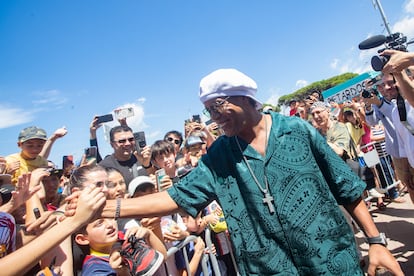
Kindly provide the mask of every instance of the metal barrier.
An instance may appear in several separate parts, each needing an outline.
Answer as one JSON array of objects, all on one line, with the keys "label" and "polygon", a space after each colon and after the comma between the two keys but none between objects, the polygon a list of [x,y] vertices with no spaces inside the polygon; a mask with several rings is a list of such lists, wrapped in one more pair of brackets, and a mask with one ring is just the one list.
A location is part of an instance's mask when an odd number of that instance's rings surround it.
[{"label": "metal barrier", "polygon": [[[208,266],[207,262],[210,262],[211,268],[215,276],[221,276],[221,274],[217,258],[213,251],[213,244],[211,238],[211,230],[207,227],[205,230],[205,237],[204,239],[208,253],[203,255],[203,257],[200,262],[201,267],[204,275],[209,275]],[[191,276],[191,273],[189,265],[190,261],[188,258],[186,247],[190,242],[194,242],[199,237],[194,235],[190,235],[172,247],[168,249],[167,254],[167,258],[173,257],[174,254],[181,250],[183,254],[186,265],[186,269],[189,276]],[[236,272],[238,276],[240,275],[233,253],[230,245],[230,252],[233,264]],[[230,243],[229,239],[225,240]]]},{"label": "metal barrier", "polygon": [[[365,163],[368,168],[372,168],[375,172],[380,182],[380,178],[377,169],[377,165],[379,165],[385,180],[386,187],[381,187],[379,192],[384,193],[388,192],[388,190],[397,186],[400,184],[400,181],[395,179],[395,175],[392,167],[389,161],[389,155],[383,150],[378,151],[377,149],[382,147],[382,146],[380,141],[372,142],[360,147],[363,154],[363,156]],[[386,169],[391,175],[392,180],[390,182],[386,173]],[[368,201],[374,197],[369,196],[363,200]],[[366,152],[363,152],[362,150],[366,150]],[[382,157],[383,162],[380,161]]]}]

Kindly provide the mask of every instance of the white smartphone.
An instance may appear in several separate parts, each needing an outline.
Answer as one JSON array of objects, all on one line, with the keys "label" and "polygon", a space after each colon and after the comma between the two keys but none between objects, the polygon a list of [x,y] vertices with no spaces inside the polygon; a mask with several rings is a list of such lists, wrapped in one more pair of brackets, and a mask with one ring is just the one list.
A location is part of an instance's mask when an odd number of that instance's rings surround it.
[{"label": "white smartphone", "polygon": [[126,108],[118,109],[114,110],[114,113],[117,120],[127,118],[134,116],[134,109],[131,107]]}]

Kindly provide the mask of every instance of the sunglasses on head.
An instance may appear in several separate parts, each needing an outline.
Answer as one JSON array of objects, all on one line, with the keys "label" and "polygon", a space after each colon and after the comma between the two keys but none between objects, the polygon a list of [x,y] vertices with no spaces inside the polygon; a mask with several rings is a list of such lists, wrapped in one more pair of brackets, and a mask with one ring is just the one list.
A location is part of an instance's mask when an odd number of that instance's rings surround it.
[{"label": "sunglasses on head", "polygon": [[165,139],[169,142],[173,142],[177,145],[179,145],[181,142],[181,140],[172,138],[173,137],[168,137]]}]

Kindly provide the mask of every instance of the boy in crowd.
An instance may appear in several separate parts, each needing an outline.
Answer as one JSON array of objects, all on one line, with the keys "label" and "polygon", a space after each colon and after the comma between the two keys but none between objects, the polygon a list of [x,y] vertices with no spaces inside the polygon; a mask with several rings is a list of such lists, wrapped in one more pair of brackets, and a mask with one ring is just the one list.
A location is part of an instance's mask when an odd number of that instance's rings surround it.
[{"label": "boy in crowd", "polygon": [[17,145],[22,150],[18,153],[12,154],[6,157],[7,165],[7,173],[12,175],[12,183],[16,185],[18,176],[28,172],[30,172],[37,168],[42,167],[47,167],[48,163],[47,159],[40,155],[42,151],[43,147],[47,140],[46,131],[43,129],[33,126],[22,129],[18,137]]},{"label": "boy in crowd", "polygon": [[[78,232],[75,237],[75,241],[80,245],[87,246],[89,250],[89,254],[85,258],[82,269],[82,275],[129,275],[139,273],[139,275],[153,275],[161,265],[166,256],[166,250],[163,244],[150,229],[142,227],[136,227],[127,230],[125,234],[125,241],[123,245],[122,252],[117,251],[113,251],[113,247],[118,241],[122,234],[118,232],[117,224],[114,219],[108,219],[100,218],[88,224],[82,228]],[[128,243],[130,243],[131,248],[124,253]]]},{"label": "boy in crowd", "polygon": [[39,167],[47,167],[48,163],[47,159],[51,150],[52,146],[56,139],[60,138],[66,135],[67,131],[64,127],[56,130],[51,137],[47,138],[46,132],[44,129],[34,126],[24,128],[19,134],[17,144],[21,151],[21,152],[10,155],[6,157],[7,166],[6,173],[12,175],[12,183],[16,185],[18,177],[23,174],[30,172]]}]

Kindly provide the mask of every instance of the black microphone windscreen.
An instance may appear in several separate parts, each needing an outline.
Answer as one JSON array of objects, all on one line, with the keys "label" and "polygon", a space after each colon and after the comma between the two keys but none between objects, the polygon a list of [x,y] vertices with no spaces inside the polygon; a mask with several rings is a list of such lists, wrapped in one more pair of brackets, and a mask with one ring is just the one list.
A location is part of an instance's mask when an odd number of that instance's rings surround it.
[{"label": "black microphone windscreen", "polygon": [[364,50],[374,48],[379,46],[385,43],[386,41],[386,37],[383,35],[375,35],[361,42],[358,46],[360,50]]}]

